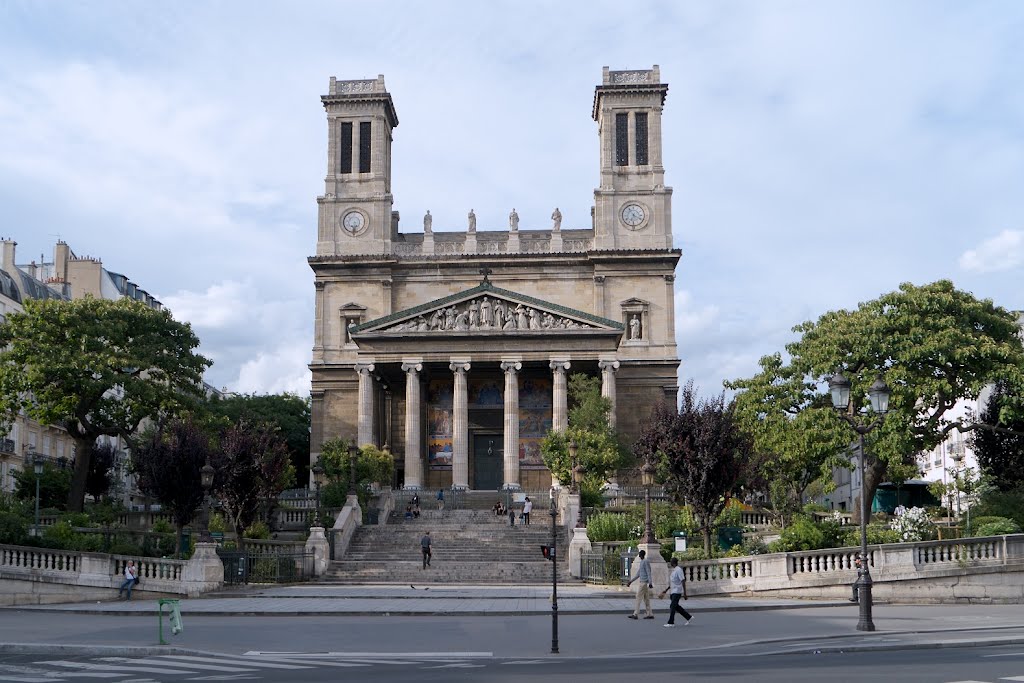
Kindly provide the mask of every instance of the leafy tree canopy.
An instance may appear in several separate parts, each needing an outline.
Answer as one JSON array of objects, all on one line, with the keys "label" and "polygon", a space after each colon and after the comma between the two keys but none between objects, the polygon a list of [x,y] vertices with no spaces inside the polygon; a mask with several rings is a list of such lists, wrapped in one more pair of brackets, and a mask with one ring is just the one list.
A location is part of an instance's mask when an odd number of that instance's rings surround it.
[{"label": "leafy tree canopy", "polygon": [[568,429],[565,433],[552,431],[542,440],[541,451],[545,464],[559,481],[565,484],[572,482],[572,464],[569,452],[569,441],[575,441],[577,445],[577,458],[585,473],[582,489],[592,491],[599,490],[610,475],[628,464],[628,455],[619,442],[617,434],[610,424],[609,419],[611,404],[609,399],[601,395],[600,379],[580,373],[574,373],[569,377],[568,394],[571,406],[568,417]]},{"label": "leafy tree canopy", "polygon": [[[1000,491],[1012,491],[1016,489],[1024,489],[1024,415],[1018,415],[1005,410],[1006,406],[1018,400],[1006,382],[997,382],[981,413],[980,418],[983,423],[992,427],[1002,427],[1006,429],[980,429],[974,432],[971,442],[978,464]],[[1005,416],[1009,419],[1005,421],[1000,416]]]},{"label": "leafy tree canopy", "polygon": [[794,456],[794,445],[802,438],[813,439],[805,469],[825,471],[832,465],[828,449],[854,440],[854,432],[834,414],[828,395],[827,380],[839,370],[852,382],[850,415],[864,411],[869,387],[880,376],[892,390],[888,413],[880,427],[867,436],[866,481],[869,500],[891,465],[910,465],[916,453],[934,448],[952,429],[971,430],[978,425],[949,411],[961,399],[975,399],[987,383],[1003,378],[1019,387],[1024,376],[1024,352],[1014,313],[958,290],[947,280],[921,286],[904,283],[898,290],[862,304],[854,311],[833,311],[793,328],[802,337],[785,348],[791,360],[784,364],[779,355],[762,358],[760,374],[726,385],[740,391],[737,400],[741,423],[753,436],[756,446],[782,458]]},{"label": "leafy tree canopy", "polygon": [[658,465],[658,478],[664,482],[666,492],[679,504],[686,504],[691,507],[704,538],[705,551],[711,555],[711,531],[716,519],[725,507],[729,496],[735,492],[743,478],[753,452],[750,440],[737,423],[734,406],[725,404],[724,394],[711,399],[697,400],[692,381],[683,386],[679,411],[660,404],[633,449],[640,459],[652,458]]},{"label": "leafy tree canopy", "polygon": [[206,405],[218,425],[223,427],[244,420],[255,423],[264,422],[275,425],[286,444],[291,462],[295,468],[297,481],[304,482],[308,480],[310,444],[311,411],[309,399],[287,393],[262,395],[248,394],[212,398]]},{"label": "leafy tree canopy", "polygon": [[131,299],[109,300],[89,298],[71,301],[51,300],[26,300],[24,311],[10,314],[0,330],[0,410],[9,422],[21,410],[37,422],[62,426],[76,442],[76,461],[68,503],[69,510],[82,511],[92,446],[100,435],[121,436],[130,442],[142,420],[178,414],[189,408],[202,385],[202,374],[211,362],[194,351],[200,343],[188,324],[175,321],[167,310],[155,310]]},{"label": "leafy tree canopy", "polygon": [[143,493],[154,498],[171,513],[179,530],[192,520],[195,512],[203,502],[203,491],[201,487],[201,469],[214,451],[210,436],[192,420],[173,420],[158,430],[154,430],[132,453],[132,467],[137,476],[138,486]]},{"label": "leafy tree canopy", "polygon": [[94,443],[89,461],[90,465],[86,481],[86,493],[92,496],[94,500],[98,501],[109,492],[112,482],[111,478],[116,458],[116,449],[110,443]]}]

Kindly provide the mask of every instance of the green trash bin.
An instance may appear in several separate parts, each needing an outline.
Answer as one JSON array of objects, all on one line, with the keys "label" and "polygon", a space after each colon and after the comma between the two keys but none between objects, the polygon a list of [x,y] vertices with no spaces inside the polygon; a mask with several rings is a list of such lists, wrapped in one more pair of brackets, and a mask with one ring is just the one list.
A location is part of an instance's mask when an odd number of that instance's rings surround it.
[{"label": "green trash bin", "polygon": [[744,528],[727,526],[717,528],[717,535],[719,548],[723,550],[728,550],[737,545],[741,545],[743,540],[742,536]]}]

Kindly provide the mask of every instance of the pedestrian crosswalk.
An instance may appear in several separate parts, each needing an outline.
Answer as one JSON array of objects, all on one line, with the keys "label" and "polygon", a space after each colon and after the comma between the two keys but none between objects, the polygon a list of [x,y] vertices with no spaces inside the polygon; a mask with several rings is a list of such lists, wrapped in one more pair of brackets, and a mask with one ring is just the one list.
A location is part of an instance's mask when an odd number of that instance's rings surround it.
[{"label": "pedestrian crosswalk", "polygon": [[483,661],[492,657],[491,652],[425,653],[384,653],[364,652],[282,653],[248,652],[240,655],[196,655],[174,654],[133,657],[79,657],[27,658],[16,664],[0,662],[0,683],[39,683],[63,681],[107,680],[126,683],[146,683],[179,679],[186,680],[258,680],[268,677],[280,680],[283,673],[295,671],[297,680],[303,670],[326,669],[357,669],[378,666],[408,666],[426,668],[475,668],[485,666]]}]

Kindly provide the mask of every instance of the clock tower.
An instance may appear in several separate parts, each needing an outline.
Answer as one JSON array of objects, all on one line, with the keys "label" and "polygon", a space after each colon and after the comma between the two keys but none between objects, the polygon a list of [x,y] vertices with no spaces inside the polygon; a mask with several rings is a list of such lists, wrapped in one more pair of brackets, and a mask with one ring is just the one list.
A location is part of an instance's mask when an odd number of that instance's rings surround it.
[{"label": "clock tower", "polygon": [[317,256],[341,254],[381,254],[390,252],[390,244],[397,231],[397,216],[392,215],[391,170],[392,130],[399,124],[390,93],[386,91],[383,75],[375,79],[340,81],[332,76],[328,94],[321,98],[327,114],[328,126],[328,158],[325,194],[317,199],[319,206]]},{"label": "clock tower", "polygon": [[604,67],[602,84],[596,87],[592,115],[598,126],[600,145],[600,185],[595,191],[594,226],[594,246],[596,250],[648,249],[672,249],[671,208],[672,189],[665,186],[662,154],[661,117],[668,86],[660,81],[660,68],[656,65],[649,70],[612,71]]}]

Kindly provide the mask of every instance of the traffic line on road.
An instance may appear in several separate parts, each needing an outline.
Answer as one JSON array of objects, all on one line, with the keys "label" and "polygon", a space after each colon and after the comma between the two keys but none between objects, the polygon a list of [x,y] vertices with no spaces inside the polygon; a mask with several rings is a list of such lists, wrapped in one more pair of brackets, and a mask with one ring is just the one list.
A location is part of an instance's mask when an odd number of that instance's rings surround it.
[{"label": "traffic line on road", "polygon": [[197,673],[197,671],[186,669],[167,667],[152,667],[137,665],[128,665],[96,664],[81,662],[75,662],[63,660],[56,661],[34,662],[38,665],[56,666],[87,671],[121,672],[130,673],[137,672],[163,674],[173,674],[184,675]]},{"label": "traffic line on road", "polygon": [[325,657],[340,657],[366,659],[375,659],[379,658],[388,659],[400,658],[407,659],[437,659],[441,658],[460,659],[489,658],[493,657],[493,652],[338,652],[334,651],[326,652],[293,652],[271,651],[247,651],[244,656],[297,658],[306,657],[320,658]]},{"label": "traffic line on road", "polygon": [[242,668],[246,667],[295,670],[312,668],[308,663],[289,662],[285,659],[279,662],[271,660],[247,659],[230,656],[219,657],[215,659],[190,655],[162,655],[161,657],[181,661],[182,666],[187,666],[192,662],[206,663],[211,661],[234,664]]},{"label": "traffic line on road", "polygon": [[[251,673],[256,671],[258,667],[245,668],[242,666],[227,666],[223,665],[223,659],[208,658],[208,662],[221,662],[216,664],[203,662],[201,659],[197,658],[197,660],[191,661],[186,665],[191,669],[196,669],[214,671],[219,671],[237,673]],[[166,659],[171,656],[160,655],[160,656],[150,658],[135,660],[122,657],[105,657],[98,660],[114,663],[122,663],[137,662],[141,664],[160,664],[177,663],[172,659],[170,662]]]}]

